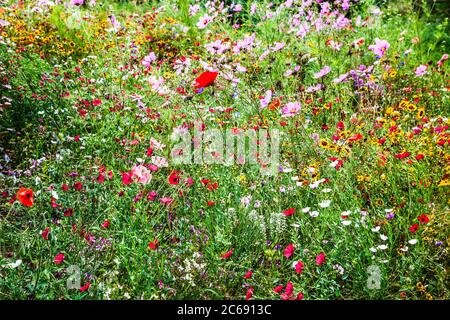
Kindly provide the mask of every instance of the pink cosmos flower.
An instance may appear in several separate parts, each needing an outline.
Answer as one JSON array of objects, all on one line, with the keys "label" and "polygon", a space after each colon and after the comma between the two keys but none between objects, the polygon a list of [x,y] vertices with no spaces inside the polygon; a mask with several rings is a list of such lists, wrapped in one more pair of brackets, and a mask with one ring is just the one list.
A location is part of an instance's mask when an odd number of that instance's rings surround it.
[{"label": "pink cosmos flower", "polygon": [[206,14],[202,16],[197,23],[197,27],[200,29],[203,29],[207,27],[207,25],[213,21],[213,17],[212,17],[207,14]]},{"label": "pink cosmos flower", "polygon": [[162,197],[164,198],[160,198],[159,201],[164,204],[168,204],[167,205],[172,203],[174,199],[172,198],[166,197]]},{"label": "pink cosmos flower", "polygon": [[314,78],[316,79],[321,78],[327,74],[331,71],[331,68],[328,66],[326,66],[323,68],[318,72],[314,74]]},{"label": "pink cosmos flower", "polygon": [[156,60],[156,56],[154,52],[151,52],[149,55],[145,56],[141,62],[141,64],[147,67],[149,67],[153,61],[154,62]]},{"label": "pink cosmos flower", "polygon": [[272,52],[275,52],[280,50],[284,48],[285,47],[285,43],[283,42],[275,42],[274,46],[272,47],[271,48]]},{"label": "pink cosmos flower", "polygon": [[261,105],[261,109],[266,108],[270,102],[272,98],[272,92],[271,90],[267,90],[263,99],[260,100]]},{"label": "pink cosmos flower", "polygon": [[440,67],[444,64],[442,63],[449,59],[449,54],[444,54],[438,62],[437,65]]},{"label": "pink cosmos flower", "polygon": [[289,102],[283,107],[281,111],[282,113],[282,117],[288,117],[295,116],[301,109],[301,103],[297,102]]},{"label": "pink cosmos flower", "polygon": [[426,75],[426,71],[428,67],[427,65],[421,65],[415,69],[415,73],[416,77],[420,77],[424,75],[425,73]]},{"label": "pink cosmos flower", "polygon": [[111,22],[113,26],[116,31],[121,29],[121,25],[117,20],[115,16],[116,15],[112,15],[109,17]]},{"label": "pink cosmos flower", "polygon": [[385,40],[381,40],[377,38],[375,40],[375,45],[371,45],[369,46],[369,50],[373,51],[374,54],[380,58],[384,56],[387,50],[390,46],[390,44]]},{"label": "pink cosmos flower", "polygon": [[132,168],[131,173],[132,179],[142,184],[146,184],[150,182],[152,178],[152,174],[150,172],[145,166],[141,165],[136,165]]}]

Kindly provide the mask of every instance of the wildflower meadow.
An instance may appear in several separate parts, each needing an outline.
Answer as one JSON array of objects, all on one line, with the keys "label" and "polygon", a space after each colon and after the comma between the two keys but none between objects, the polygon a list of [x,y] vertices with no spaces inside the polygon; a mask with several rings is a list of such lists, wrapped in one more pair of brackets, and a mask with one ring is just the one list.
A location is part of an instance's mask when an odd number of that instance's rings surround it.
[{"label": "wildflower meadow", "polygon": [[226,300],[441,300],[450,298],[450,101],[448,4],[444,1],[322,0],[211,0],[123,1],[103,0],[0,0],[0,300],[138,300]]}]

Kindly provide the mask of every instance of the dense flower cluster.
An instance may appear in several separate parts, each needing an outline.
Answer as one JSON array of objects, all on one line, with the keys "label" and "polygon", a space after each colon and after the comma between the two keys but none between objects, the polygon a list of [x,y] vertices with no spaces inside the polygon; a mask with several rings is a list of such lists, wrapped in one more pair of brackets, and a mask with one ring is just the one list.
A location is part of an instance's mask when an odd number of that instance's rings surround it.
[{"label": "dense flower cluster", "polygon": [[[336,298],[448,298],[448,271],[450,171],[449,66],[445,47],[421,44],[427,38],[396,21],[403,18],[390,14],[391,7],[376,8],[361,0],[287,0],[283,2],[194,2],[183,8],[169,3],[155,7],[144,5],[116,10],[97,1],[39,1],[16,2],[0,9],[0,133],[2,141],[0,167],[0,271],[8,280],[0,286],[5,298],[102,298],[106,299],[197,298],[281,299],[288,300]],[[170,155],[184,155],[181,149],[174,148],[176,137],[189,135],[188,147],[216,159],[225,156],[195,134],[206,134],[209,128],[238,133],[272,129],[281,131],[280,163],[275,176],[263,176],[260,169],[267,166],[257,151],[251,154],[252,164],[238,158],[231,166],[208,164],[174,164]],[[75,265],[80,271],[80,288],[67,288],[67,278]],[[379,270],[382,290],[374,290],[367,284],[374,266]],[[433,31],[441,29],[411,14],[410,18]],[[30,288],[29,279],[37,282]]]}]

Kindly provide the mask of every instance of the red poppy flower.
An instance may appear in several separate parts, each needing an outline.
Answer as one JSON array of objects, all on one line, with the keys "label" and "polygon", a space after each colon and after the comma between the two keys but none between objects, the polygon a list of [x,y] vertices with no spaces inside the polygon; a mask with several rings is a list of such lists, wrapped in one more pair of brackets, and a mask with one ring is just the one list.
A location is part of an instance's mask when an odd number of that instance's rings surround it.
[{"label": "red poppy flower", "polygon": [[215,80],[218,75],[218,72],[213,72],[205,71],[207,72],[203,72],[199,77],[195,79],[195,87],[199,89],[202,88],[204,88],[213,84]]},{"label": "red poppy flower", "polygon": [[402,159],[406,158],[410,156],[410,153],[409,152],[405,152],[403,153],[394,155],[394,157],[398,159]]},{"label": "red poppy flower", "polygon": [[304,294],[302,292],[298,292],[297,296],[297,300],[302,300],[304,298]]},{"label": "red poppy flower", "polygon": [[423,154],[419,154],[415,157],[416,161],[417,159],[418,161],[423,159],[424,157],[424,155]]},{"label": "red poppy flower", "polygon": [[322,251],[320,254],[316,256],[316,265],[320,266],[321,265],[325,262],[326,258],[324,253]]},{"label": "red poppy flower", "polygon": [[58,253],[55,257],[53,262],[58,265],[62,263],[64,261],[65,257],[66,256],[62,253]]},{"label": "red poppy flower", "polygon": [[207,185],[207,188],[212,191],[213,190],[217,189],[218,188],[218,184],[216,181],[215,183],[211,183]]},{"label": "red poppy flower", "polygon": [[349,138],[348,137],[348,142],[355,142],[361,139],[362,139],[363,136],[360,134],[356,134],[354,135]]},{"label": "red poppy flower", "polygon": [[206,185],[211,181],[208,179],[201,179],[201,182],[205,185]]},{"label": "red poppy flower", "polygon": [[103,183],[105,179],[105,177],[104,173],[100,173],[97,178],[97,182],[99,183]]},{"label": "red poppy flower", "polygon": [[284,287],[281,285],[277,285],[279,286],[277,286],[272,290],[276,293],[280,293]]},{"label": "red poppy flower", "polygon": [[419,222],[423,224],[427,224],[429,221],[429,219],[427,215],[423,214],[418,217]]},{"label": "red poppy flower", "polygon": [[230,257],[233,253],[234,249],[232,249],[230,250],[224,254],[221,255],[222,260],[223,259],[226,259]]},{"label": "red poppy flower", "polygon": [[84,292],[88,290],[91,284],[90,282],[87,282],[84,286],[80,287],[80,292]]},{"label": "red poppy flower", "polygon": [[74,189],[78,191],[79,191],[81,190],[83,186],[81,182],[76,182],[74,185]]},{"label": "red poppy flower", "polygon": [[244,279],[250,279],[252,276],[253,272],[250,270],[244,275]]},{"label": "red poppy flower", "polygon": [[110,221],[109,220],[105,220],[101,225],[102,228],[108,228],[110,224]]},{"label": "red poppy flower", "polygon": [[418,231],[419,227],[420,226],[416,223],[417,224],[413,224],[409,229],[410,232],[414,233]]},{"label": "red poppy flower", "polygon": [[44,240],[48,240],[48,235],[50,231],[50,228],[49,227],[45,227],[47,228],[41,233],[43,234],[41,234]]},{"label": "red poppy flower", "polygon": [[159,243],[157,239],[153,240],[155,241],[149,243],[148,247],[150,248],[148,249],[155,250],[159,247]]},{"label": "red poppy flower", "polygon": [[295,208],[290,208],[288,209],[283,211],[283,214],[286,216],[292,216],[295,212]]},{"label": "red poppy flower", "polygon": [[285,248],[284,252],[284,256],[287,258],[289,258],[293,255],[294,251],[294,247],[292,243],[291,243]]},{"label": "red poppy flower", "polygon": [[24,187],[20,188],[17,194],[17,199],[24,205],[28,207],[29,207],[33,206],[34,200],[33,192],[31,189],[23,188]]},{"label": "red poppy flower", "polygon": [[247,292],[246,297],[245,299],[248,300],[252,297],[254,289],[252,286],[251,288],[249,288]]},{"label": "red poppy flower", "polygon": [[180,178],[178,174],[180,172],[176,171],[173,171],[169,177],[168,180],[170,184],[174,185],[178,185],[180,181]]}]

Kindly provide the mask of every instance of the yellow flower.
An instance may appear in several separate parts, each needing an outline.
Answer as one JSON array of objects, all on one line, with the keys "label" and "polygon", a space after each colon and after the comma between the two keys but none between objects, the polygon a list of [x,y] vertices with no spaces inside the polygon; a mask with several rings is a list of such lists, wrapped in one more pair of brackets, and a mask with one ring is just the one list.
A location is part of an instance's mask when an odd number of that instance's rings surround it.
[{"label": "yellow flower", "polygon": [[409,105],[408,103],[407,110],[410,111],[415,111],[416,110],[416,106],[414,104],[410,103]]},{"label": "yellow flower", "polygon": [[378,124],[382,125],[382,126],[386,123],[386,119],[382,118],[377,118],[376,120]]},{"label": "yellow flower", "polygon": [[450,186],[450,179],[443,179],[443,181],[442,179],[438,185],[438,187],[441,187]]},{"label": "yellow flower", "polygon": [[425,114],[425,107],[420,107],[418,110],[416,118],[419,119],[423,118]]},{"label": "yellow flower", "polygon": [[406,108],[409,102],[405,100],[402,100],[399,104],[399,108],[404,109]]},{"label": "yellow flower", "polygon": [[320,139],[319,146],[323,148],[328,149],[330,145],[330,143],[325,140],[321,140]]},{"label": "yellow flower", "polygon": [[422,282],[418,282],[416,285],[417,290],[422,292],[426,289],[425,288]]}]

